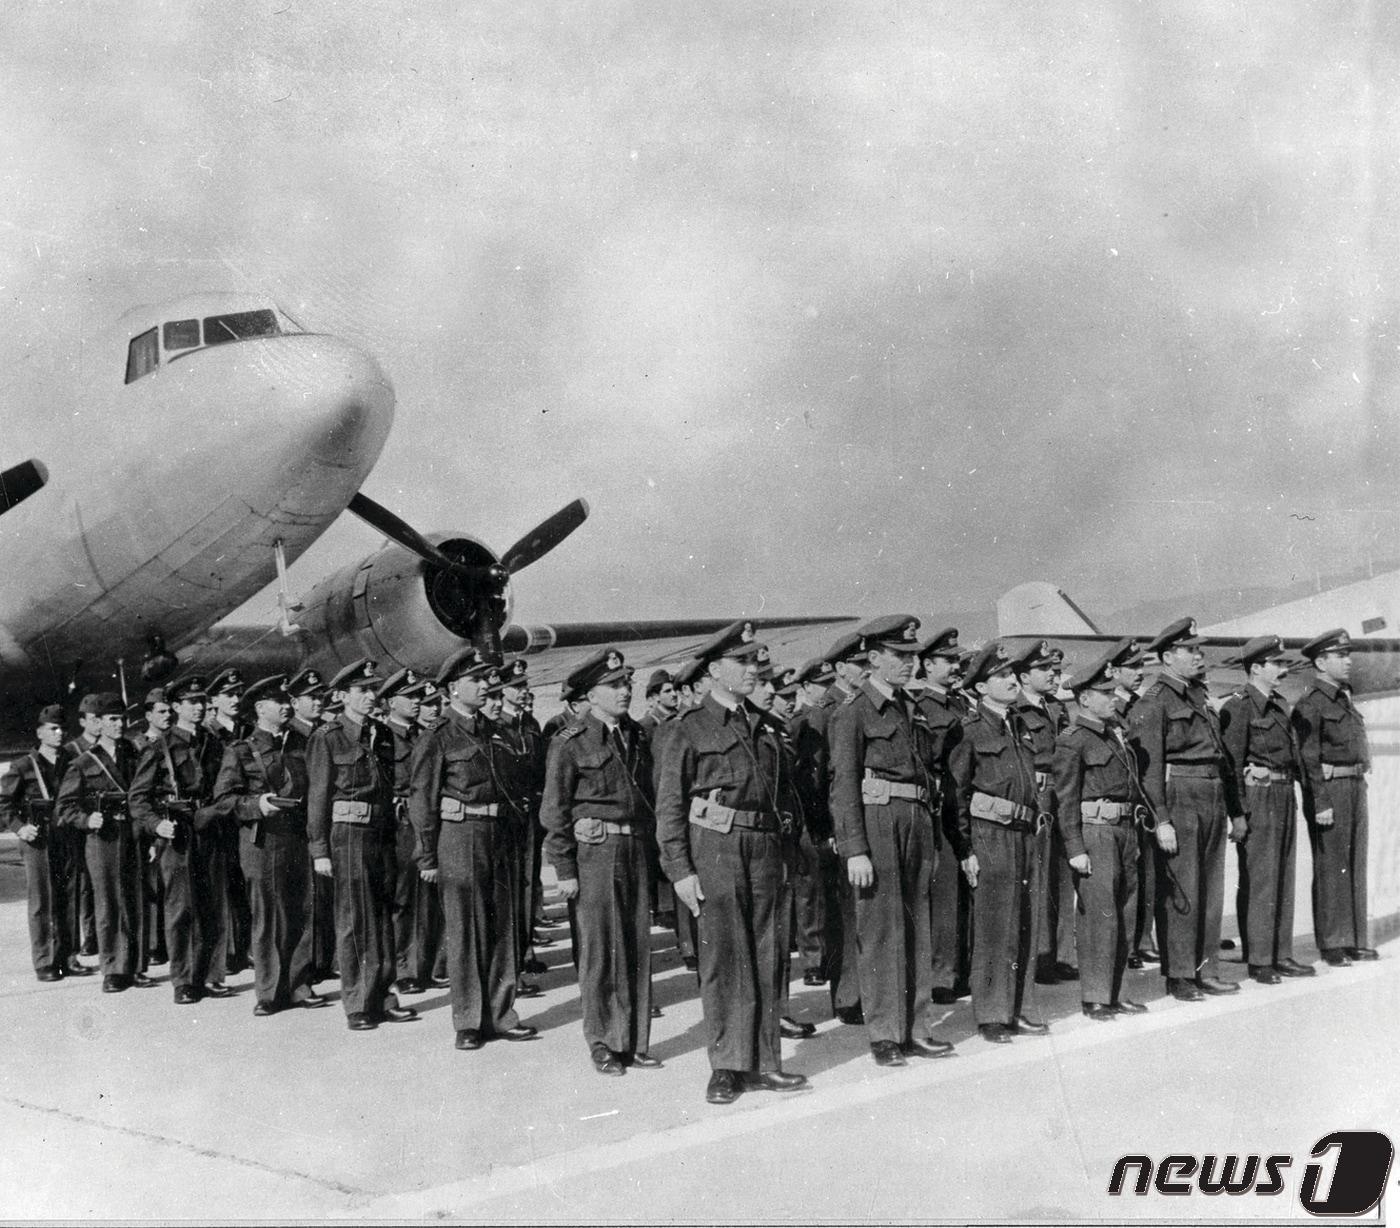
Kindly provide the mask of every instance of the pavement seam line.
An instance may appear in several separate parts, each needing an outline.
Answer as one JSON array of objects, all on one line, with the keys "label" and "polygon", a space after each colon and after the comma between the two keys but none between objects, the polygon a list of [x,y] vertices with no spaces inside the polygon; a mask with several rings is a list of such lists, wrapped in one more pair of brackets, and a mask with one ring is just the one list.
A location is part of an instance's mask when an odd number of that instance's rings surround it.
[{"label": "pavement seam line", "polygon": [[[1325,988],[1331,977],[1317,977],[1274,988],[1269,994],[1220,997],[1189,1010],[1181,1003],[1131,1019],[1131,1028],[1114,1033],[1092,1022],[1066,1035],[1030,1038],[1007,1049],[987,1047],[984,1052],[928,1061],[899,1073],[880,1072],[857,1084],[842,1084],[794,1094],[776,1103],[670,1127],[658,1133],[642,1133],[624,1141],[589,1146],[509,1167],[496,1167],[462,1180],[424,1189],[371,1197],[355,1209],[367,1217],[420,1219],[452,1214],[496,1198],[551,1185],[555,1182],[728,1139],[969,1076],[1048,1060],[1116,1041],[1132,1041],[1151,1033],[1257,1009],[1278,1001],[1310,995]],[[1350,969],[1345,984],[1330,986],[1335,990],[1371,981],[1385,970],[1384,962]],[[869,1060],[863,1054],[833,1068]]]},{"label": "pavement seam line", "polygon": [[359,1198],[374,1197],[377,1192],[314,1176],[294,1169],[283,1169],[255,1160],[210,1148],[197,1146],[182,1140],[128,1126],[108,1123],[60,1108],[40,1105],[12,1097],[0,1097],[0,1103],[8,1104],[24,1110],[178,1149],[202,1158],[228,1162],[279,1177],[291,1177],[349,1197]]}]

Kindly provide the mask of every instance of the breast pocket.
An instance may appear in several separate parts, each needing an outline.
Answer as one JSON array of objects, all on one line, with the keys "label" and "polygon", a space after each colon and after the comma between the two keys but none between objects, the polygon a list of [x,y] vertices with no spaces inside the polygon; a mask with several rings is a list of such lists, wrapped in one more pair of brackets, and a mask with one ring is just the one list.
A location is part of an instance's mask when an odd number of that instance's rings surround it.
[{"label": "breast pocket", "polygon": [[1088,768],[1103,769],[1113,761],[1115,757],[1110,747],[1101,743],[1086,743],[1082,751],[1082,759]]}]

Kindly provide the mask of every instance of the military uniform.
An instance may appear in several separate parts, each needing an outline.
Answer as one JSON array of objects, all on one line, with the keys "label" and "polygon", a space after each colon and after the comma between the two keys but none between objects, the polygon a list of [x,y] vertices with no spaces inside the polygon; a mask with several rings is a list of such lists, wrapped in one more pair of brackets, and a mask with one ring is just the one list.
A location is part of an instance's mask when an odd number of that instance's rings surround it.
[{"label": "military uniform", "polygon": [[[242,868],[248,891],[251,915],[251,948],[256,1003],[269,1011],[302,1000],[316,1000],[311,984],[310,951],[306,922],[308,852],[306,820],[307,777],[302,738],[286,731],[275,734],[258,726],[245,738],[231,743],[224,754],[214,790],[214,806],[229,813],[239,826]],[[269,794],[296,802],[265,814],[259,800]],[[249,694],[259,694],[260,683]]]},{"label": "military uniform", "polygon": [[[1100,1018],[1114,1007],[1132,1012],[1142,1008],[1122,1003],[1121,990],[1136,919],[1138,820],[1144,810],[1136,757],[1116,721],[1102,721],[1082,711],[1057,737],[1053,761],[1053,782],[1060,836],[1067,860],[1088,854],[1090,874],[1075,876],[1079,902],[1077,946],[1081,998],[1088,1012]],[[1073,685],[1076,692],[1093,685],[1112,688],[1102,661],[1083,673]]]},{"label": "military uniform", "polygon": [[[1034,835],[1030,890],[1034,906],[1031,966],[1025,970],[1027,975],[1036,975],[1039,962],[1041,979],[1055,979],[1054,965],[1067,972],[1074,967],[1074,897],[1063,850],[1052,824],[1040,823]],[[1033,752],[1037,793],[1036,808],[1041,815],[1054,814],[1052,775],[1056,738],[1066,722],[1063,705],[1049,697],[1031,697],[1023,687],[1021,697],[1011,706],[1023,735]],[[1068,902],[1061,896],[1067,890]]]},{"label": "military uniform", "polygon": [[[1000,711],[981,701],[963,722],[961,736],[950,753],[949,768],[954,784],[957,820],[953,844],[960,863],[975,853],[978,863],[978,878],[973,892],[972,945],[970,979],[973,1014],[979,1027],[1014,1028],[1034,1003],[1034,980],[1025,974],[1034,961],[1035,910],[1032,889],[1038,804],[1034,754],[1014,710]],[[997,669],[996,661],[978,658],[970,669]],[[969,688],[978,678],[969,673]]]},{"label": "military uniform", "polygon": [[[1300,779],[1300,759],[1288,709],[1281,697],[1251,684],[1225,702],[1220,715],[1224,743],[1242,780],[1247,832],[1237,846],[1239,869],[1236,908],[1246,963],[1257,979],[1278,980],[1278,966],[1291,975],[1295,887],[1295,782]],[[1277,646],[1277,655],[1282,655],[1282,644],[1274,637],[1266,637]],[[1266,659],[1267,645],[1255,659]]]},{"label": "military uniform", "polygon": [[[316,874],[308,856],[307,877],[306,932],[309,944],[310,981],[312,985],[337,975],[334,899],[334,887],[332,879]],[[306,668],[294,675],[287,683],[288,693],[294,698],[323,692],[324,684],[318,671]],[[313,723],[293,713],[287,727],[290,735],[298,741],[298,748],[304,759],[307,744],[311,736],[322,725],[319,720]]]},{"label": "military uniform", "polygon": [[[585,1044],[603,1046],[625,1065],[637,1054],[648,1054],[651,1014],[650,907],[647,840],[654,827],[648,741],[635,722],[624,716],[611,728],[591,712],[578,724],[561,732],[550,745],[540,816],[546,832],[545,853],[559,880],[575,880],[579,888],[573,907]],[[611,670],[603,658],[603,680],[620,670],[621,655],[613,653],[620,665]]]},{"label": "military uniform", "polygon": [[[1349,686],[1319,676],[1294,707],[1292,718],[1305,770],[1304,798],[1313,858],[1312,904],[1317,945],[1331,963],[1348,958],[1376,958],[1368,937],[1367,872],[1368,817],[1366,776],[1370,760],[1364,720],[1354,704]],[[1344,631],[1336,631],[1317,638],[1302,651],[1313,660],[1324,651],[1348,651],[1350,642]],[[1317,816],[1331,810],[1332,826],[1318,826]]]},{"label": "military uniform", "polygon": [[[329,858],[332,868],[342,1002],[350,1026],[357,1031],[384,1019],[413,1018],[400,1010],[391,989],[396,974],[393,932],[393,910],[396,869],[393,799],[394,741],[383,725],[367,716],[359,721],[347,711],[333,724],[314,734],[306,749],[309,851],[313,860]],[[378,681],[373,662],[360,661],[344,669],[331,682],[332,689],[368,688]]]},{"label": "military uniform", "polygon": [[[73,956],[70,887],[72,868],[66,861],[68,845],[53,838],[58,830],[56,803],[69,758],[63,748],[56,748],[54,761],[38,750],[11,761],[0,779],[0,825],[16,834],[23,825],[32,824],[39,830],[33,842],[20,841],[26,879],[28,924],[33,968],[41,980],[56,980],[69,973],[70,960]],[[55,712],[55,723],[61,723],[61,712]]]},{"label": "military uniform", "polygon": [[[58,821],[74,829],[87,830],[84,853],[93,890],[94,918],[104,989],[124,988],[132,983],[140,969],[141,891],[136,839],[127,800],[135,763],[135,751],[125,739],[118,739],[112,752],[99,741],[68,765],[57,796]],[[94,831],[88,827],[90,813],[101,812],[103,825]],[[116,713],[123,711],[119,697],[114,696]]]},{"label": "military uniform", "polygon": [[[237,824],[228,815],[221,815],[214,828],[222,842],[226,885],[223,897],[228,971],[235,974],[250,965],[251,909],[240,856],[240,836]],[[210,708],[204,726],[219,748],[218,763],[229,745],[244,736],[247,724],[239,718],[222,716],[211,707],[213,699],[222,694],[241,694],[245,684],[239,670],[230,668],[215,676],[209,685]]]},{"label": "military uniform", "polygon": [[[787,722],[786,739],[793,761],[794,781],[803,816],[800,850],[806,871],[793,880],[795,934],[803,968],[804,985],[819,985],[829,983],[834,935],[839,934],[839,860],[833,848],[834,831],[829,808],[828,754],[826,744],[826,716],[813,720],[817,709],[810,705],[794,712]],[[828,682],[833,676],[831,667],[819,658],[807,661],[794,675],[798,686],[817,681]],[[828,715],[834,706],[820,711]]]},{"label": "military uniform", "polygon": [[[497,762],[490,724],[479,712],[469,715],[455,704],[448,707],[442,723],[415,743],[410,769],[410,816],[417,835],[417,856],[420,869],[438,871],[437,885],[444,914],[447,972],[451,984],[452,1022],[457,1033],[476,1033],[474,1041],[512,1032],[520,1026],[514,1007],[517,972],[516,901],[517,843],[503,787],[506,762]],[[438,684],[453,681],[453,658],[449,658]]]},{"label": "military uniform", "polygon": [[[69,901],[67,912],[71,927],[71,947],[74,952],[86,955],[97,954],[93,887],[86,862],[85,849],[86,831],[61,825],[54,834],[56,843],[66,847],[61,857],[71,868],[68,885]],[[71,762],[96,744],[96,737],[82,733],[64,743],[63,749]],[[80,715],[87,714],[89,702],[98,698],[94,693],[83,697],[79,709]]]},{"label": "military uniform", "polygon": [[[745,714],[740,696],[732,709],[713,688],[699,706],[679,717],[662,748],[656,811],[662,867],[674,885],[696,878],[703,897],[699,918],[699,978],[713,1076],[706,1097],[717,1102],[731,1101],[745,1078],[779,1090],[803,1085],[805,1078],[782,1073],[779,1023],[782,999],[779,909],[783,893],[782,811],[792,809],[781,779],[781,747],[772,731]],[[753,660],[758,648],[738,622],[718,633],[698,654],[704,662],[727,656],[740,663]]]},{"label": "military uniform", "polygon": [[[1204,687],[1163,672],[1133,708],[1129,732],[1141,755],[1143,789],[1159,829],[1167,822],[1174,827],[1178,850],[1171,855],[1156,847],[1157,928],[1162,945],[1162,971],[1177,996],[1197,997],[1183,983],[1194,982],[1207,993],[1229,992],[1239,987],[1218,978],[1227,816],[1239,813],[1234,769],[1222,741],[1217,717],[1207,704]],[[1183,620],[1161,635],[1148,650],[1165,652],[1177,645],[1194,643],[1190,620]]]},{"label": "military uniform", "polygon": [[[228,929],[226,841],[220,827],[222,816],[211,804],[222,756],[222,744],[203,728],[191,731],[175,725],[145,750],[137,767],[131,791],[132,815],[153,839],[164,890],[166,939],[171,983],[179,1003],[193,1002],[206,983],[221,985],[228,972]],[[168,839],[157,836],[157,825],[167,818],[177,825],[175,835]]]}]

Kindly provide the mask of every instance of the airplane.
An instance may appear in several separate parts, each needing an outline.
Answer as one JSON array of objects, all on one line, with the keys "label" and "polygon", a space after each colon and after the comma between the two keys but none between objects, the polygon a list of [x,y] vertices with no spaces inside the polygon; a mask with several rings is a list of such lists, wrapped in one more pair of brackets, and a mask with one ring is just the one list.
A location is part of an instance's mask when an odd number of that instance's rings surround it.
[{"label": "airplane", "polygon": [[[1380,634],[1400,625],[1400,571],[1392,571],[1201,628],[1211,684],[1219,690],[1232,690],[1244,681],[1243,672],[1227,663],[1251,637],[1267,634],[1279,635],[1288,651],[1296,654],[1311,638],[1334,627],[1345,627],[1352,639],[1352,690],[1359,696],[1381,696],[1400,692],[1400,639]],[[1049,640],[1077,664],[1087,664],[1119,640],[1130,637],[1145,645],[1161,628],[1138,633],[1112,633],[1098,626],[1058,587],[1042,580],[1016,585],[997,600],[998,637],[1013,642],[1041,638]],[[1306,684],[1306,670],[1291,670],[1282,689],[1292,699]]]},{"label": "airplane", "polygon": [[[392,383],[373,357],[341,339],[305,328],[271,299],[246,293],[204,292],[130,310],[83,347],[76,391],[65,411],[10,435],[24,459],[0,471],[0,562],[7,580],[0,602],[0,752],[29,746],[36,709],[93,690],[119,690],[129,702],[180,674],[238,665],[253,677],[314,666],[328,675],[366,655],[389,671],[404,666],[431,673],[450,652],[469,642],[490,653],[551,654],[550,678],[558,678],[594,645],[635,642],[653,660],[690,655],[685,651],[731,618],[527,625],[513,624],[510,579],[566,539],[588,518],[584,499],[568,503],[499,555],[467,532],[420,533],[360,491],[388,439],[396,410]],[[287,568],[347,509],[384,535],[385,544],[324,579],[300,602],[286,592]],[[269,627],[214,624],[277,579],[280,619]],[[838,625],[850,618],[752,619],[765,632]]]}]

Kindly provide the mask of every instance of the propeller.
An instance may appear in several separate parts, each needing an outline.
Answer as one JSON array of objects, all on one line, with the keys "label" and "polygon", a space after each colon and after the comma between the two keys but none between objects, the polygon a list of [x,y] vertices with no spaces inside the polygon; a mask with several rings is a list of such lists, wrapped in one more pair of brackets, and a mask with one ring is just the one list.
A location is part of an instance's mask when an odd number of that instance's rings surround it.
[{"label": "propeller", "polygon": [[47,483],[49,475],[46,467],[39,460],[29,459],[0,472],[0,514],[7,512],[40,489]]},{"label": "propeller", "polygon": [[357,492],[347,505],[349,510],[384,535],[420,558],[450,573],[475,583],[485,579],[505,580],[510,574],[500,566],[485,567],[473,566],[461,563],[439,550],[407,523],[382,505]]},{"label": "propeller", "polygon": [[579,498],[568,504],[542,522],[511,546],[501,557],[501,566],[512,576],[521,571],[557,546],[584,523],[589,514],[589,508],[585,499]]}]

